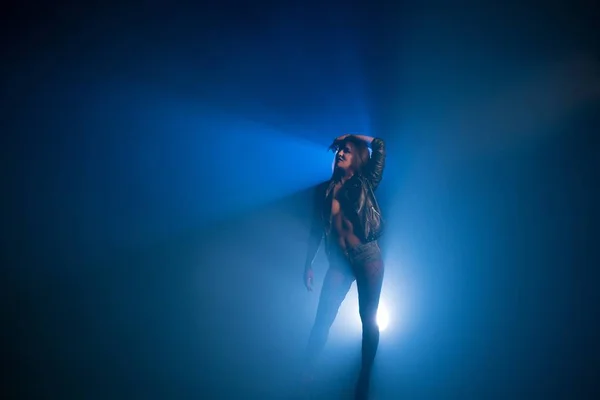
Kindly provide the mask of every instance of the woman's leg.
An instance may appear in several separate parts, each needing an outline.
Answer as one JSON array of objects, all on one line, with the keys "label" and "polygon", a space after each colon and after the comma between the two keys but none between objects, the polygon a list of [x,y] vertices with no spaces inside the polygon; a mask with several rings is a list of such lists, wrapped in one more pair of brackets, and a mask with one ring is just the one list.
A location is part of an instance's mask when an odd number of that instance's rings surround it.
[{"label": "woman's leg", "polygon": [[374,248],[370,250],[354,263],[354,268],[356,276],[359,301],[359,308],[363,331],[362,336],[362,360],[361,371],[357,387],[356,399],[366,399],[368,394],[371,373],[379,341],[379,328],[376,320],[383,280],[384,272],[384,264],[378,247],[374,245]]},{"label": "woman's leg", "polygon": [[320,296],[316,317],[309,339],[307,349],[307,364],[308,374],[311,371],[317,358],[323,349],[326,343],[329,331],[337,315],[339,308],[350,288],[354,279],[350,272],[338,267],[332,265],[328,270],[325,277]]}]

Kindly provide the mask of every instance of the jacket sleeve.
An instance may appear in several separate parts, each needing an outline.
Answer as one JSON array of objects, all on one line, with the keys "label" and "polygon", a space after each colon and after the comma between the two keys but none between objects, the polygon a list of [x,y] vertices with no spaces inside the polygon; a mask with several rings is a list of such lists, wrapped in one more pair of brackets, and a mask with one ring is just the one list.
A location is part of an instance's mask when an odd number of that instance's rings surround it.
[{"label": "jacket sleeve", "polygon": [[382,179],[385,166],[386,152],[385,147],[385,143],[382,139],[378,138],[374,138],[371,144],[371,157],[367,166],[365,176],[372,186],[373,190],[377,188]]}]

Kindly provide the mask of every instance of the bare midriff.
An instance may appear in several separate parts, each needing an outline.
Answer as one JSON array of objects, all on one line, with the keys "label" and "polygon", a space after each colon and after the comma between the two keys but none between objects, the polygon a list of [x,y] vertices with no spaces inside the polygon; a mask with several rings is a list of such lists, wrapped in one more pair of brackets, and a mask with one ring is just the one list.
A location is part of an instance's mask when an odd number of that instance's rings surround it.
[{"label": "bare midriff", "polygon": [[352,222],[344,214],[337,197],[340,185],[336,185],[333,191],[333,197],[331,205],[332,239],[332,243],[336,243],[340,248],[344,252],[361,244],[361,242],[354,232],[354,228]]}]

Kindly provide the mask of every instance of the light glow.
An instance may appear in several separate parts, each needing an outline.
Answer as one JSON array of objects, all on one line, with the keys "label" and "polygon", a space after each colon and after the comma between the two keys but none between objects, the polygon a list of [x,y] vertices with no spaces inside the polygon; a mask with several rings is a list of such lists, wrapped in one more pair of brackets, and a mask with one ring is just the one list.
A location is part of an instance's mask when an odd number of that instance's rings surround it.
[{"label": "light glow", "polygon": [[390,321],[389,314],[389,313],[385,304],[386,303],[380,302],[377,314],[376,320],[380,331],[384,331],[388,326]]}]

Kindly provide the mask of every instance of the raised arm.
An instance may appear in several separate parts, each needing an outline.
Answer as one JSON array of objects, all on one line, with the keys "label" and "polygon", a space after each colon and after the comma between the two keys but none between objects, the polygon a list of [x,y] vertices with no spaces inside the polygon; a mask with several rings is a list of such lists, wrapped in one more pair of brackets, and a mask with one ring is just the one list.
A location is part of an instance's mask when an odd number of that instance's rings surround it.
[{"label": "raised arm", "polygon": [[372,152],[371,153],[371,157],[365,169],[364,175],[370,182],[374,190],[377,188],[382,179],[385,166],[386,153],[385,148],[385,143],[382,139],[378,138],[371,138],[370,144]]}]

